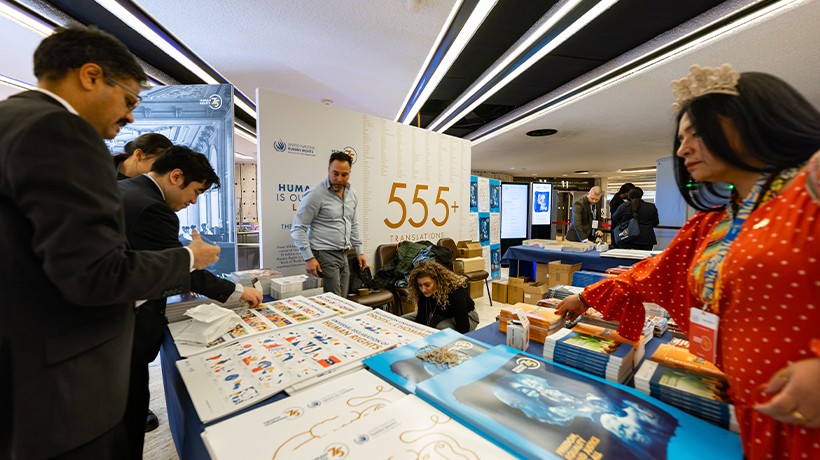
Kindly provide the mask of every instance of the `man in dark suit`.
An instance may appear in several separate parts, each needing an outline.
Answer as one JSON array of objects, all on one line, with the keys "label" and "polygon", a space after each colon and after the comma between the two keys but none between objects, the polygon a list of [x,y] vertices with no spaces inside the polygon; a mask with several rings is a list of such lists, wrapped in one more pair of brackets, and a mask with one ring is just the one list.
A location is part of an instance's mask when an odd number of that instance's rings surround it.
[{"label": "man in dark suit", "polygon": [[[178,238],[179,222],[176,212],[196,203],[198,196],[213,186],[219,186],[219,178],[204,155],[182,146],[171,146],[153,164],[149,173],[118,182],[124,205],[127,238],[133,248],[155,250],[183,247]],[[162,337],[167,321],[165,315],[166,301],[165,297],[148,301],[138,306],[134,337],[129,398],[124,421],[128,437],[130,457],[139,460],[142,456],[149,400],[149,381],[148,364],[156,358],[162,343]],[[255,288],[247,288],[221,278],[205,270],[191,271],[191,290],[223,303],[233,298],[239,298],[255,306],[262,300],[262,295]]]},{"label": "man in dark suit", "polygon": [[601,200],[603,193],[599,186],[593,186],[586,195],[573,203],[572,210],[571,221],[566,236],[566,240],[580,242],[595,242],[597,238],[603,236],[599,223],[600,213],[596,205]]},{"label": "man in dark suit", "polygon": [[127,397],[135,299],[161,297],[190,290],[190,269],[205,267],[218,259],[219,248],[197,240],[187,247],[157,252],[134,251],[127,248],[120,196],[111,169],[111,156],[101,138],[113,138],[122,126],[134,120],[130,112],[139,102],[138,94],[147,77],[127,48],[112,36],[98,30],[79,26],[58,30],[41,42],[34,54],[34,73],[38,79],[38,89],[15,95],[0,104],[0,266],[0,459],[78,458],[122,458],[126,446],[121,422]]}]

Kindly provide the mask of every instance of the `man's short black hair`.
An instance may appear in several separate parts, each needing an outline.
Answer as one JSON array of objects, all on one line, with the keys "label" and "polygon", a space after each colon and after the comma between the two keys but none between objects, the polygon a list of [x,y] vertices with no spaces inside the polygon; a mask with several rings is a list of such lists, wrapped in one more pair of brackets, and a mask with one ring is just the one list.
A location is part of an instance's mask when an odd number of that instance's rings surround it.
[{"label": "man's short black hair", "polygon": [[192,182],[203,182],[208,189],[212,186],[218,188],[220,184],[219,178],[211,166],[206,156],[187,147],[178,145],[171,146],[161,155],[157,159],[151,167],[151,171],[160,174],[165,174],[177,169],[182,170],[184,176],[183,187],[187,187]]},{"label": "man's short black hair", "polygon": [[331,155],[329,161],[329,167],[333,161],[348,162],[352,168],[352,157],[346,153],[342,151],[334,151]]},{"label": "man's short black hair", "polygon": [[34,73],[39,81],[61,79],[70,69],[77,69],[88,63],[94,63],[100,66],[109,78],[132,78],[143,86],[147,81],[147,76],[135,58],[124,44],[112,35],[92,26],[72,25],[66,28],[56,28],[53,34],[43,40],[36,49],[34,55]]}]

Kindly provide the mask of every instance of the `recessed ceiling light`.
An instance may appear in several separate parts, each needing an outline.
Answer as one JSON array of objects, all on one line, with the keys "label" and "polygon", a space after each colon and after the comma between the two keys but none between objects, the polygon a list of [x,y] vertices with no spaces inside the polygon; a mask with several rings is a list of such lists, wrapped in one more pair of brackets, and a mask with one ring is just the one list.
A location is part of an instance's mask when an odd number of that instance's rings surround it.
[{"label": "recessed ceiling light", "polygon": [[553,135],[557,133],[557,129],[535,129],[537,130],[532,130],[527,132],[526,134],[527,136],[536,137],[540,137]]},{"label": "recessed ceiling light", "polygon": [[588,174],[591,172],[587,170],[577,170],[573,172],[576,174]]},{"label": "recessed ceiling light", "polygon": [[626,168],[620,169],[617,171],[624,173],[635,173],[652,172],[656,171],[656,167],[640,167],[638,168]]}]

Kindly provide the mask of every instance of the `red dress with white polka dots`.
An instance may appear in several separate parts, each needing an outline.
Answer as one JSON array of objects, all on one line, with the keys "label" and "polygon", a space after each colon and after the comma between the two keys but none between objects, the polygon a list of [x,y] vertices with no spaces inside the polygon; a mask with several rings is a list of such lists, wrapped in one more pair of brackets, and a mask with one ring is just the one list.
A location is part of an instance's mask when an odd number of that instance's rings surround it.
[{"label": "red dress with white polka dots", "polygon": [[[727,374],[740,428],[745,457],[751,460],[775,458],[802,459],[820,459],[820,430],[779,422],[755,411],[752,406],[761,400],[760,391],[776,371],[795,361],[818,357],[809,349],[809,342],[820,335],[820,206],[808,193],[806,187],[806,171],[802,171],[790,186],[751,213],[729,250],[721,271],[721,295],[717,301],[719,324],[717,365]],[[587,287],[583,294],[585,301],[603,313],[605,318],[620,321],[619,333],[628,338],[637,339],[644,321],[643,302],[654,302],[666,308],[682,330],[688,331],[690,307],[703,307],[690,268],[705,248],[711,230],[726,216],[725,211],[698,214],[688,221],[662,254],[637,263],[630,271]]]}]

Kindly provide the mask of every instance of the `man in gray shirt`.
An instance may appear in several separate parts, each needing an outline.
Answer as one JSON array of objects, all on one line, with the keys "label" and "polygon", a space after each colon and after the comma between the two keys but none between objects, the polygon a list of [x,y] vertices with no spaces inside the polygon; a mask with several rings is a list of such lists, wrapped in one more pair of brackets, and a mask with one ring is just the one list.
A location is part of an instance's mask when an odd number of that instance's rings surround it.
[{"label": "man in gray shirt", "polygon": [[352,158],[345,153],[336,151],[330,155],[328,177],[311,188],[305,193],[295,216],[291,232],[292,237],[304,260],[307,273],[323,278],[324,292],[333,292],[346,298],[348,291],[350,272],[347,257],[347,251],[352,248],[357,254],[359,270],[364,269],[367,265],[362,246],[356,215],[358,200],[357,195],[348,182],[352,165]]}]

